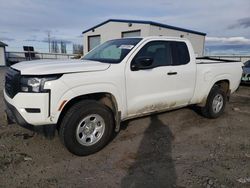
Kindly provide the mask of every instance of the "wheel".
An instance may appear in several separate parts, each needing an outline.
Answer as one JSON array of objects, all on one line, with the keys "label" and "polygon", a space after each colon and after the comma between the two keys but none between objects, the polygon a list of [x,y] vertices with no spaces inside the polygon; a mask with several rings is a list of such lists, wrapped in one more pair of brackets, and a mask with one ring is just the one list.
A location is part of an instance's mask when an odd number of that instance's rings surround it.
[{"label": "wheel", "polygon": [[92,154],[100,150],[108,143],[112,136],[114,129],[114,122],[112,112],[108,107],[96,101],[86,100],[78,103],[72,106],[66,113],[64,117],[60,126],[59,133],[60,139],[67,149],[72,153],[76,155],[83,156]]},{"label": "wheel", "polygon": [[211,90],[208,96],[205,107],[202,107],[201,110],[202,113],[205,117],[210,118],[216,118],[220,116],[224,111],[226,104],[226,93],[217,86],[214,86]]}]

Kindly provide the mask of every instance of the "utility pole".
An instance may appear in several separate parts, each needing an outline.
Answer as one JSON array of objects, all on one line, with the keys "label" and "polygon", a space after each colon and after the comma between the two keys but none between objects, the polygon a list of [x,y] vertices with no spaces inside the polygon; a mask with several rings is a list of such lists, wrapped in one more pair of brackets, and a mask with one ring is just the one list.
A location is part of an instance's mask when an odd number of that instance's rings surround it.
[{"label": "utility pole", "polygon": [[51,53],[51,49],[50,44],[51,43],[50,38],[50,31],[48,31],[48,43],[49,49],[49,53]]}]

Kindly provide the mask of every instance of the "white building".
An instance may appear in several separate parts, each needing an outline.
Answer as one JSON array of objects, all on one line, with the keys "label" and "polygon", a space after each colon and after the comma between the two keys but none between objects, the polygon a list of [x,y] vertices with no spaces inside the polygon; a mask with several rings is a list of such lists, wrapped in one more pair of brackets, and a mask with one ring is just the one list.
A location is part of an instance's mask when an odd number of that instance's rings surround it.
[{"label": "white building", "polygon": [[110,19],[82,32],[83,38],[84,54],[85,54],[96,46],[108,40],[120,38],[131,37],[135,37],[158,36],[164,36],[183,37],[189,39],[193,45],[195,52],[198,56],[202,56],[203,54],[205,39],[206,34],[201,32],[189,30],[187,29],[171,26],[163,24],[150,21],[126,20]]},{"label": "white building", "polygon": [[0,41],[0,66],[6,66],[6,60],[5,51],[5,47],[8,45]]}]

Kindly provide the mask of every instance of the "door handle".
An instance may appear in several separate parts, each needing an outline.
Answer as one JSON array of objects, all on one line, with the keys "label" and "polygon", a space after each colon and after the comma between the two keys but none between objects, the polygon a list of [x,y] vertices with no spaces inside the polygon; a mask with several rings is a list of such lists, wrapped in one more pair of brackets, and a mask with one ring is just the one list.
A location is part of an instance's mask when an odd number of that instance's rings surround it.
[{"label": "door handle", "polygon": [[166,74],[171,75],[176,75],[178,73],[176,72],[169,72]]}]

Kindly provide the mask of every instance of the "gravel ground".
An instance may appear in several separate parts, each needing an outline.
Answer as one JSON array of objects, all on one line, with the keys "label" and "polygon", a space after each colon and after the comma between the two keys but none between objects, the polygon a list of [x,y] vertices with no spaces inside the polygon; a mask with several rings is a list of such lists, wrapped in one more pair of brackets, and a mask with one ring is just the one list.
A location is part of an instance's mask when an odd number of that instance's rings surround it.
[{"label": "gravel ground", "polygon": [[[60,142],[57,136],[52,140],[48,140],[40,135],[35,134],[16,125],[5,126],[3,114],[4,109],[2,91],[0,96],[0,187],[125,187],[204,187],[208,188],[215,187],[250,187],[250,86],[241,86],[239,91],[231,97],[231,101],[227,105],[225,113],[218,119],[211,120],[202,117],[190,108],[186,108],[156,115],[140,118],[123,123],[122,129],[108,146],[96,154],[85,157],[78,157],[69,153]],[[0,91],[3,87],[5,68],[0,68]]]}]

